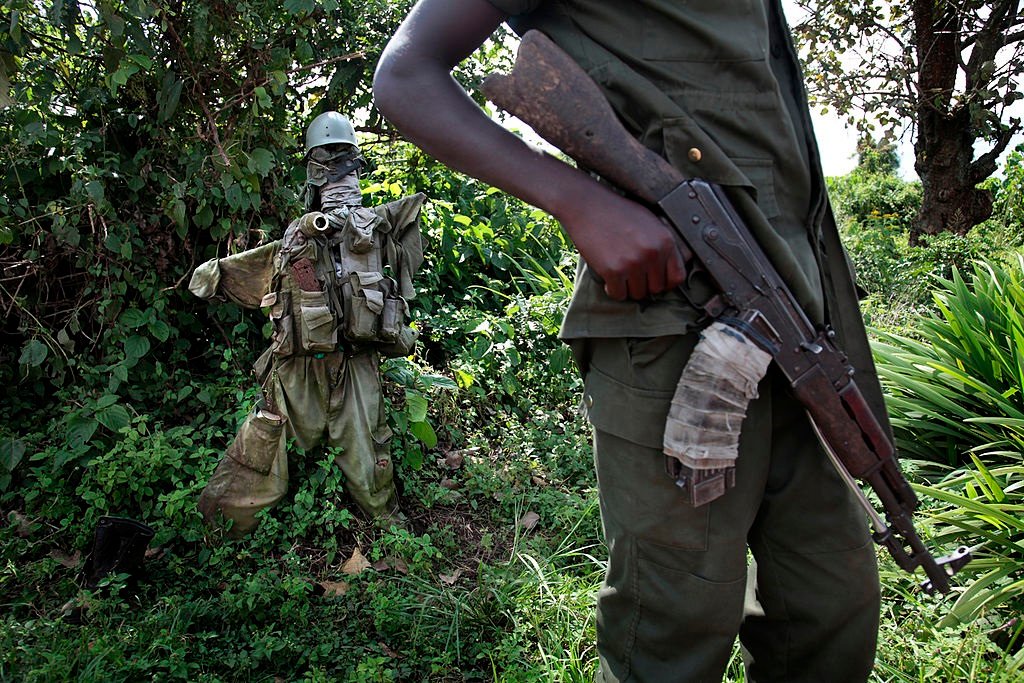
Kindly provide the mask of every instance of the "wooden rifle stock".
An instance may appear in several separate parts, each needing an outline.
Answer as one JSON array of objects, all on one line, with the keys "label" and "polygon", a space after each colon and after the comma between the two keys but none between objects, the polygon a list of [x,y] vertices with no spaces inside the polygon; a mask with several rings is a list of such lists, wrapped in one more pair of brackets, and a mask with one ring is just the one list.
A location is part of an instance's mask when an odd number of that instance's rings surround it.
[{"label": "wooden rifle stock", "polygon": [[[749,339],[771,354],[807,412],[829,457],[860,500],[875,527],[874,540],[885,547],[904,570],[911,572],[920,565],[928,577],[923,586],[927,591],[949,592],[948,578],[971,559],[965,548],[936,561],[918,537],[911,519],[919,501],[899,469],[891,439],[868,406],[854,380],[854,371],[833,341],[833,333],[813,326],[719,186],[685,177],[661,157],[643,146],[624,129],[595,82],[567,55],[537,30],[524,34],[512,73],[491,75],[483,82],[482,91],[493,103],[529,124],[539,135],[584,166],[661,211],[682,241],[689,268],[706,273],[719,293],[702,306],[711,318],[734,321]],[[886,525],[850,476],[868,483],[877,494],[889,519]]]}]

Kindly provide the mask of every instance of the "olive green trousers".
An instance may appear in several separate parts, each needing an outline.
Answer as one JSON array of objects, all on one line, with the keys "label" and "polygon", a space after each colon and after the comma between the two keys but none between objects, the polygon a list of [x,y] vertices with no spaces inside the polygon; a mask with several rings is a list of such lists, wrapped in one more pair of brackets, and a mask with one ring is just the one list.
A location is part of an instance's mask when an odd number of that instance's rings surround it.
[{"label": "olive green trousers", "polygon": [[339,351],[320,356],[296,356],[274,361],[265,389],[274,397],[274,412],[256,409],[248,416],[200,496],[199,509],[210,525],[219,526],[222,517],[233,522],[230,533],[234,538],[247,534],[257,525],[256,513],[276,504],[286,493],[288,486],[288,460],[285,443],[290,437],[306,452],[322,444],[339,449],[334,463],[344,471],[346,489],[353,500],[371,518],[383,518],[397,512],[397,499],[388,444],[391,434],[387,421],[379,375],[379,359],[376,351],[365,351],[351,356]]},{"label": "olive green trousers", "polygon": [[[873,665],[879,613],[879,588],[875,555],[864,515],[819,446],[801,406],[788,393],[786,383],[773,366],[762,383],[743,423],[735,487],[705,506],[689,508],[667,474],[661,447],[665,420],[678,377],[698,339],[692,336],[639,339],[592,339],[572,342],[585,379],[584,405],[594,428],[594,447],[603,525],[610,556],[606,579],[598,597],[598,649],[604,683],[631,681],[649,683],[721,681],[737,635],[743,647],[749,682],[866,682]],[[749,549],[756,561],[756,609],[745,603]]]}]

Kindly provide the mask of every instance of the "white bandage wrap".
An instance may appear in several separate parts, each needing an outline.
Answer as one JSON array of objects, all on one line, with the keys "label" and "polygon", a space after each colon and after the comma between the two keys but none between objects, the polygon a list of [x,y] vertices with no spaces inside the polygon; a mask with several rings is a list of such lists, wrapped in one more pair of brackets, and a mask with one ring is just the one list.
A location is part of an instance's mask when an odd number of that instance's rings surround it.
[{"label": "white bandage wrap", "polygon": [[767,372],[772,356],[744,336],[742,332],[721,322],[715,322],[705,330],[679,380],[666,423],[664,435],[664,453],[679,460],[686,467],[696,470],[708,470],[735,467],[741,427],[749,402],[757,396],[757,385]]},{"label": "white bandage wrap", "polygon": [[325,184],[320,190],[321,210],[325,212],[344,206],[361,206],[362,196],[357,173],[350,173],[337,182]]}]

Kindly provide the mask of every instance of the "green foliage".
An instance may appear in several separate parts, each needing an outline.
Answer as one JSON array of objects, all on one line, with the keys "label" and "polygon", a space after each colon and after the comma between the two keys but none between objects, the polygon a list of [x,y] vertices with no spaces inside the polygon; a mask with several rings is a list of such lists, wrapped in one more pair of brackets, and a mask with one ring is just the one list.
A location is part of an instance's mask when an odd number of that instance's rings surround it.
[{"label": "green foliage", "polygon": [[862,145],[861,165],[846,176],[828,179],[829,190],[844,243],[854,267],[858,284],[869,296],[863,305],[866,318],[875,327],[906,329],[908,322],[930,305],[936,278],[950,279],[954,269],[965,270],[976,260],[991,259],[1004,250],[1008,241],[1008,230],[993,222],[980,226],[966,235],[947,233],[922,237],[918,245],[909,246],[910,229],[921,200],[921,183],[905,181],[896,176],[885,157],[885,149]]},{"label": "green foliage", "polygon": [[396,358],[385,361],[382,366],[383,375],[404,390],[401,399],[387,398],[389,424],[403,442],[399,445],[405,465],[417,470],[423,466],[423,449],[434,449],[438,443],[438,436],[428,415],[430,396],[439,396],[441,391],[457,391],[457,384],[448,377],[426,372],[411,358]]},{"label": "green foliage", "polygon": [[[912,323],[920,340],[883,332],[874,347],[878,371],[887,390],[887,401],[899,447],[904,454],[917,459],[920,472],[933,480],[931,484],[914,486],[928,505],[928,513],[935,523],[934,546],[938,547],[970,546],[975,558],[957,577],[963,589],[928,628],[944,640],[961,637],[965,630],[989,632],[1002,648],[1019,649],[1021,630],[1005,616],[1024,609],[1024,478],[1024,400],[1020,394],[1024,377],[1024,357],[1020,352],[1024,327],[1024,258],[1018,258],[1016,265],[1005,268],[978,261],[968,282],[955,269],[950,280],[939,280],[940,288],[935,294],[935,310]],[[945,664],[927,675],[947,675],[949,680],[1017,680],[1024,662],[1018,655],[989,670],[986,663],[998,657],[992,645],[984,644],[987,655]],[[991,678],[983,678],[979,672],[990,672]]]},{"label": "green foliage", "polygon": [[408,144],[398,144],[389,149],[387,160],[371,176],[366,192],[371,199],[422,191],[432,198],[425,215],[429,269],[424,274],[422,289],[427,293],[415,304],[428,313],[435,309],[434,293],[443,293],[445,300],[488,310],[501,306],[510,296],[523,296],[570,289],[575,257],[569,240],[550,216],[474,179],[467,178],[428,160],[422,152]]},{"label": "green foliage", "polygon": [[982,621],[965,624],[942,624],[943,616],[949,608],[949,603],[902,592],[890,592],[883,596],[883,609],[876,666],[870,681],[881,683],[923,683],[927,681],[955,681],[965,683],[1012,683],[1019,680],[1024,667],[1024,659],[1019,652],[1008,654],[1017,648],[1021,634],[1019,626],[1011,623],[1001,624],[994,629]]},{"label": "green foliage", "polygon": [[955,269],[951,280],[940,280],[941,288],[935,295],[936,311],[917,320],[914,326],[923,341],[881,332],[882,343],[875,344],[878,369],[888,393],[888,403],[901,450],[919,459],[951,465],[962,462],[969,452],[983,454],[988,462],[1019,463],[1024,449],[1024,396],[1020,393],[1024,378],[1024,263],[1020,258],[1015,266],[1004,268],[979,262],[968,282]]},{"label": "green foliage", "polygon": [[0,262],[6,274],[0,289],[0,302],[6,312],[4,366],[20,369],[4,379],[19,380],[39,396],[68,383],[82,384],[84,371],[94,369],[110,382],[110,393],[123,393],[123,385],[162,387],[173,366],[203,358],[211,363],[205,329],[218,327],[243,346],[258,341],[262,324],[231,307],[199,305],[181,290],[192,267],[204,259],[256,245],[280,229],[297,210],[296,191],[303,125],[312,113],[330,106],[355,111],[370,105],[369,79],[378,53],[410,3],[319,1],[166,4],[116,0],[94,8],[71,0],[50,5],[14,0],[7,2],[0,32],[12,105],[0,110],[0,155],[5,162],[0,178]]},{"label": "green foliage", "polygon": [[845,176],[828,179],[829,196],[842,225],[862,225],[881,222],[895,230],[905,230],[909,228],[921,201],[921,188],[919,182],[907,182],[891,171],[876,171],[873,164],[862,164]]},{"label": "green foliage", "polygon": [[1001,178],[990,178],[985,185],[995,193],[994,201],[993,222],[1004,227],[1010,243],[1018,246],[1024,243],[1024,144],[1020,144],[1008,154]]},{"label": "green foliage", "polygon": [[936,540],[940,542],[974,547],[974,558],[969,566],[969,572],[976,577],[957,598],[954,604],[939,622],[939,627],[968,623],[991,613],[998,615],[1003,612],[1019,614],[1024,607],[1024,490],[1024,465],[1013,465],[989,468],[978,456],[971,454],[972,463],[969,468],[932,486],[919,486],[919,491],[948,505],[932,515],[940,525]]},{"label": "green foliage", "polygon": [[862,134],[857,143],[858,161],[858,170],[870,175],[893,176],[898,174],[900,161],[897,146],[891,141],[876,141],[869,135]]},{"label": "green foliage", "polygon": [[[1001,151],[1011,138],[1002,134],[1020,124],[1009,107],[1023,96],[1015,85],[1021,74],[1021,35],[1012,31],[1016,14],[1001,12],[999,4],[990,0],[972,0],[963,4],[939,3],[921,9],[904,3],[876,3],[847,0],[840,1],[798,0],[798,20],[792,25],[803,64],[811,104],[835,110],[869,135],[879,126],[888,141],[911,125],[924,133],[917,141],[926,145],[936,141],[920,139],[924,136],[956,135],[964,138],[969,149],[975,140],[991,142]],[[928,93],[923,101],[921,93],[931,84],[942,82],[957,85]],[[965,126],[946,129],[931,124],[935,120],[962,121]],[[923,175],[933,161],[921,155],[918,160]],[[952,54],[937,55],[938,50],[949,50]],[[957,35],[956,43],[948,36]]]},{"label": "green foliage", "polygon": [[[604,569],[588,428],[576,409],[581,385],[568,348],[556,340],[576,255],[553,220],[392,140],[369,104],[368,78],[379,50],[410,2],[325,0],[224,3],[59,2],[51,6],[15,0],[5,3],[0,38],[0,113],[0,185],[0,303],[5,313],[0,378],[12,388],[0,409],[0,679],[41,680],[545,681],[585,681],[595,672],[593,597]],[[372,168],[363,181],[367,205],[423,190],[432,199],[425,212],[426,261],[412,306],[422,335],[419,353],[383,364],[395,462],[409,527],[378,529],[353,510],[334,452],[289,450],[291,489],[245,541],[212,543],[195,507],[195,499],[257,396],[247,369],[264,345],[265,318],[228,304],[194,302],[183,289],[197,263],[272,239],[297,210],[302,130],[311,116],[327,108],[367,112],[359,133]],[[934,604],[913,603],[889,619],[879,678],[971,680],[1014,670],[982,629],[1019,600],[1010,572],[981,585],[999,588],[1002,605],[965,598],[957,613],[975,624],[937,627]],[[910,262],[903,234],[920,189],[887,176],[891,158],[865,149],[859,178],[842,183],[839,202],[877,295],[911,285],[886,273]],[[998,514],[1016,515],[1019,472],[986,463],[988,475],[950,480],[945,493],[975,502],[936,512],[942,541],[986,542],[985,573],[1020,542]],[[83,591],[79,577],[97,520],[105,513],[135,517],[157,529],[145,576],[135,591]],[[960,243],[920,252],[917,281],[965,262]],[[472,85],[487,64],[501,69],[509,53],[498,39],[461,66],[457,78]],[[958,636],[981,654],[946,661]],[[729,680],[744,680],[738,649],[729,664]],[[374,566],[350,575],[357,552]],[[80,625],[63,616],[73,606],[85,619]]]},{"label": "green foliage", "polygon": [[[1022,129],[1014,104],[1024,96],[1017,84],[1024,70],[1024,34],[1016,30],[1019,18],[1016,8],[1005,12],[1004,3],[996,0],[968,0],[964,2],[878,3],[859,0],[798,0],[798,19],[793,29],[800,49],[811,106],[821,106],[823,112],[834,109],[863,133],[871,134],[880,129],[883,140],[890,142],[912,131],[916,169],[925,189],[911,241],[916,244],[920,236],[947,231],[963,234],[991,217],[990,193],[976,187],[997,171],[997,159]],[[974,152],[979,147],[988,148],[984,154]]]},{"label": "green foliage", "polygon": [[496,313],[472,310],[451,311],[447,322],[448,338],[460,342],[461,349],[450,363],[456,379],[469,394],[490,404],[517,406],[526,411],[537,403],[549,405],[577,386],[570,350],[555,338],[562,316],[562,308],[567,292],[563,291],[527,299],[521,298],[510,301],[503,311]]},{"label": "green foliage", "polygon": [[877,170],[880,164],[875,161],[875,147],[865,145],[860,166],[846,176],[828,179],[829,192],[844,241],[856,273],[858,285],[875,298],[881,299],[882,307],[887,311],[902,306],[913,306],[922,302],[922,273],[914,273],[906,245],[906,235],[920,202],[920,185],[902,180],[889,170]]}]

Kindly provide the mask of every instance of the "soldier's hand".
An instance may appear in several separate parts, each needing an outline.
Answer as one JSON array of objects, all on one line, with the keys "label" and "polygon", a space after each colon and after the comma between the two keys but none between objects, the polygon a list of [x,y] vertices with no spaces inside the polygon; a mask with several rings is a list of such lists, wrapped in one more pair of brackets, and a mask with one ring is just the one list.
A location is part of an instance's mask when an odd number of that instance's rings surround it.
[{"label": "soldier's hand", "polygon": [[604,284],[604,288],[609,297],[618,300],[640,300],[675,288],[686,280],[686,266],[670,228],[646,207],[602,188],[603,191],[574,204],[559,218],[591,270]]}]

